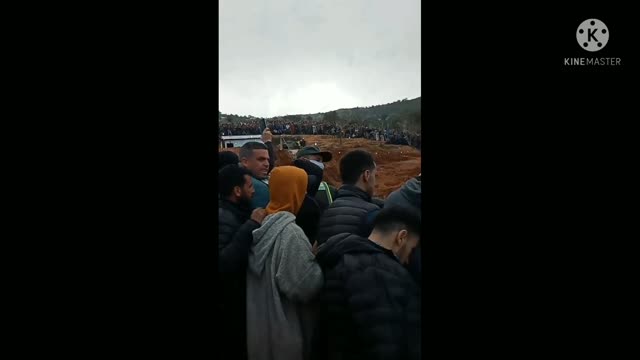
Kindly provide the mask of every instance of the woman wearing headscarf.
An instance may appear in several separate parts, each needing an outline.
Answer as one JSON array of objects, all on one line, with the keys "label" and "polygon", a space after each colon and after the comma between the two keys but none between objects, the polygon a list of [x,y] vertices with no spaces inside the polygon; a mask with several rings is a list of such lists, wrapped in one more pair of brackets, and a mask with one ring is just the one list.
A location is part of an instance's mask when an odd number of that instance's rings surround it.
[{"label": "woman wearing headscarf", "polygon": [[280,166],[272,171],[270,181],[270,201],[266,209],[267,214],[260,228],[253,231],[254,240],[249,255],[249,265],[247,275],[247,340],[249,360],[292,360],[309,359],[313,324],[313,316],[308,304],[317,294],[323,285],[323,277],[321,269],[317,263],[310,243],[303,230],[295,223],[296,217],[301,208],[307,191],[308,177],[304,170],[291,166]]}]

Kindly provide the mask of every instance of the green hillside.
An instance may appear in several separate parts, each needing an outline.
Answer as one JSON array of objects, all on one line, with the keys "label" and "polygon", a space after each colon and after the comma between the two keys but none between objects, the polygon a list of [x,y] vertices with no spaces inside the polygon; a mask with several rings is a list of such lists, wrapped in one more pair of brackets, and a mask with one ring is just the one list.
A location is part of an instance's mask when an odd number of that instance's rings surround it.
[{"label": "green hillside", "polygon": [[[278,116],[271,118],[267,118],[267,120],[276,119],[294,122],[309,121],[316,121],[328,124],[349,125],[356,125],[358,124],[375,127],[383,127],[403,129],[414,131],[419,131],[421,127],[421,97],[410,100],[404,99],[387,104],[336,110],[322,113],[308,114],[302,114]],[[251,116],[239,116],[231,114],[225,114],[219,113],[219,122],[237,122],[257,120],[258,118]]]}]

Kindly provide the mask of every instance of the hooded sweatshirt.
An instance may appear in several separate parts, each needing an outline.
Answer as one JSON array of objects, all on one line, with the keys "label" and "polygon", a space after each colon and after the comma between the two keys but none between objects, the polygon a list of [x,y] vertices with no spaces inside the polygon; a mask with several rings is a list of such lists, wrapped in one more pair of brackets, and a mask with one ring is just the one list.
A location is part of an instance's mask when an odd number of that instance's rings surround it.
[{"label": "hooded sweatshirt", "polygon": [[384,205],[385,207],[396,206],[396,205],[410,207],[415,208],[419,213],[421,210],[421,181],[416,178],[412,178],[405,183],[401,188],[391,193],[387,198]]},{"label": "hooded sweatshirt", "polygon": [[307,191],[308,179],[305,171],[293,166],[282,166],[274,169],[269,180],[270,188],[269,202],[266,208],[267,214],[270,215],[282,211],[287,211],[293,214],[297,214],[302,204]]},{"label": "hooded sweatshirt", "polygon": [[[421,176],[410,179],[399,189],[390,194],[385,201],[385,207],[398,206],[402,206],[414,209],[416,210],[418,214],[421,214]],[[407,268],[411,274],[418,283],[421,283],[421,248],[420,246],[413,251],[410,258],[409,265]]]},{"label": "hooded sweatshirt", "polygon": [[247,278],[247,340],[249,360],[297,360],[309,358],[313,317],[309,310],[304,304],[312,300],[324,283],[322,272],[314,257],[311,246],[303,231],[295,222],[295,215],[302,205],[307,185],[307,175],[303,170],[290,166],[282,166],[274,169],[270,181],[270,201],[266,209],[267,214],[260,228],[253,231],[253,243],[250,251]]}]

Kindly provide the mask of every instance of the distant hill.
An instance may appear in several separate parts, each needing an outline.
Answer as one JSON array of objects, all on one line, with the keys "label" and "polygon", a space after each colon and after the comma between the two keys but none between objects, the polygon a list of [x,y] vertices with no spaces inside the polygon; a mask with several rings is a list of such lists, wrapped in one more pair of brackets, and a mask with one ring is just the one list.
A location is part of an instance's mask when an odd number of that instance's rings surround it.
[{"label": "distant hill", "polygon": [[[327,124],[348,125],[360,124],[377,127],[403,128],[407,130],[418,131],[421,127],[421,97],[409,100],[405,99],[396,101],[388,104],[342,109],[321,113],[278,116],[270,118],[266,118],[267,120],[280,119],[295,122],[306,120],[322,122]],[[231,114],[223,114],[219,112],[219,121],[223,123],[226,122],[238,122],[259,119],[252,116],[239,116]]]},{"label": "distant hill", "polygon": [[[410,113],[421,112],[421,97],[410,100],[405,99],[396,101],[392,103],[365,107],[360,107],[334,110],[338,116],[342,118],[349,118],[355,116],[359,116],[364,119],[375,118],[379,118],[383,119],[388,116],[395,114]],[[319,113],[311,115],[314,119],[321,119],[326,114],[331,112]]]}]

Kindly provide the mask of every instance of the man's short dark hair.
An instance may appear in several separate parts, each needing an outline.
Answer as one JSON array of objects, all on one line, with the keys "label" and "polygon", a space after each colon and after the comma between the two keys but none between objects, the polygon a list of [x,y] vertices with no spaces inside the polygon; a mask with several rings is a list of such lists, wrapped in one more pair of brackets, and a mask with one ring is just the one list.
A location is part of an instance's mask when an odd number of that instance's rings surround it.
[{"label": "man's short dark hair", "polygon": [[218,167],[219,165],[218,170],[222,169],[225,166],[231,164],[238,164],[239,160],[238,156],[234,153],[230,151],[219,151]]},{"label": "man's short dark hair", "polygon": [[352,185],[356,183],[359,177],[364,171],[368,170],[372,171],[375,167],[375,163],[373,157],[369,152],[362,150],[353,150],[343,156],[340,161],[340,175],[343,183]]},{"label": "man's short dark hair", "polygon": [[245,143],[240,149],[239,156],[240,159],[245,158],[251,158],[253,155],[253,150],[268,150],[267,146],[265,144],[258,142],[253,141]]},{"label": "man's short dark hair", "polygon": [[251,173],[247,169],[236,164],[231,164],[225,166],[219,170],[219,186],[218,190],[219,194],[223,197],[227,197],[231,195],[233,191],[233,189],[237,186],[243,187],[247,181],[245,175],[251,177]]},{"label": "man's short dark hair", "polygon": [[394,205],[389,207],[384,207],[374,219],[374,230],[384,233],[405,229],[410,233],[415,234],[419,236],[421,232],[421,218],[416,210],[407,207]]}]

